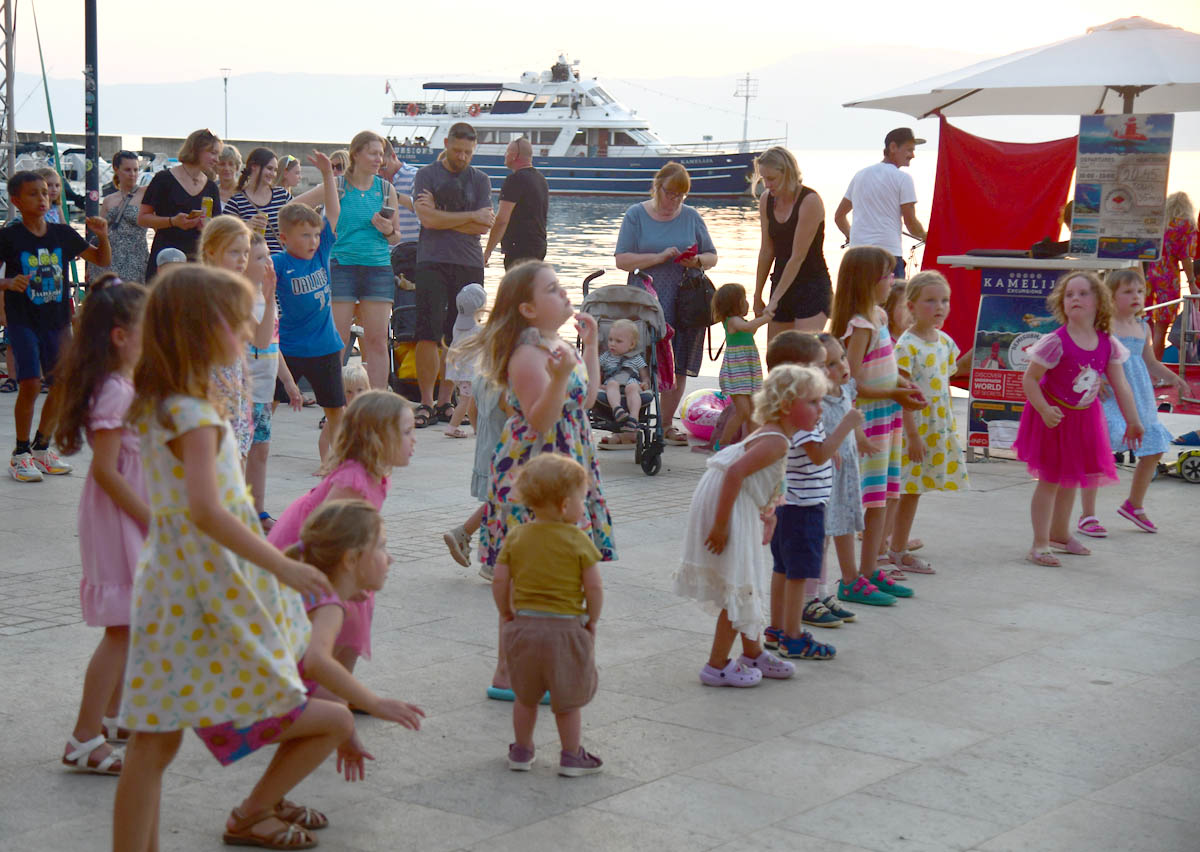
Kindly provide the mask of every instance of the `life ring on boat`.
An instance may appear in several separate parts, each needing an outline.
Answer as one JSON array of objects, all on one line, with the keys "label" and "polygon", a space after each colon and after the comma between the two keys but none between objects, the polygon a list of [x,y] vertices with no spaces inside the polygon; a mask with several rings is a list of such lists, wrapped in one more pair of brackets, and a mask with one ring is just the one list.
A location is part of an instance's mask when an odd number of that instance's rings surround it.
[{"label": "life ring on boat", "polygon": [[475,117],[479,115],[481,111],[480,105],[476,103],[471,105],[468,109],[468,113],[471,117]]},{"label": "life ring on boat", "polygon": [[418,105],[410,102],[407,107],[406,112],[409,117],[414,117],[418,114],[419,110]]}]

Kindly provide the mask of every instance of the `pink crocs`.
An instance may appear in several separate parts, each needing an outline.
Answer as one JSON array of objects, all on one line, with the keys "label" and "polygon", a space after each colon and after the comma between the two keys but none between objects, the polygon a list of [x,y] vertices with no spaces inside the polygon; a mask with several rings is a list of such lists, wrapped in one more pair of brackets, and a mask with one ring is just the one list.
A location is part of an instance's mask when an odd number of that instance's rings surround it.
[{"label": "pink crocs", "polygon": [[760,670],[763,678],[782,679],[791,678],[795,672],[795,664],[781,659],[764,650],[758,658],[751,658],[745,655],[740,656],[738,663],[743,666]]},{"label": "pink crocs", "polygon": [[713,686],[748,687],[757,686],[763,677],[763,671],[757,668],[743,664],[740,660],[732,660],[721,670],[707,664],[700,670],[700,680],[704,685]]}]

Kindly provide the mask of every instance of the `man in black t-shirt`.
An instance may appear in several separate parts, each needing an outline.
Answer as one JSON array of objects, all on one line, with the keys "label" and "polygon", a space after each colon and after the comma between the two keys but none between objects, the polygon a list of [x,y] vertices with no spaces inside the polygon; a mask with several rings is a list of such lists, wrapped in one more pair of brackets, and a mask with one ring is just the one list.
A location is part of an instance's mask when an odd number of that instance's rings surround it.
[{"label": "man in black t-shirt", "polygon": [[505,179],[500,192],[499,208],[489,234],[483,260],[486,267],[495,246],[499,241],[504,253],[504,263],[506,271],[521,260],[545,258],[547,245],[546,226],[548,211],[548,186],[544,177],[532,164],[532,147],[528,139],[522,137],[511,142],[506,149],[505,164],[513,173]]}]

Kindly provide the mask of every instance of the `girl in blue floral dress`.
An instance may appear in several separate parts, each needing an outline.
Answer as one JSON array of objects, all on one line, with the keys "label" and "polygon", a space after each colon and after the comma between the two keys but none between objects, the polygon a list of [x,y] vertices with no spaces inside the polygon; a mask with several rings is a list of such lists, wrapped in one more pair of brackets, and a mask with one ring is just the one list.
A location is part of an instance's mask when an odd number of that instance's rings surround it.
[{"label": "girl in blue floral dress", "polygon": [[[587,412],[597,397],[599,380],[596,320],[587,314],[576,313],[552,266],[535,261],[516,266],[503,277],[486,325],[466,346],[479,353],[482,371],[492,383],[506,387],[513,415],[506,422],[493,456],[489,489],[480,534],[480,562],[489,575],[510,526],[530,519],[529,509],[511,499],[512,486],[523,463],[538,453],[557,452],[574,458],[590,473],[585,514],[580,523],[606,561],[616,560],[611,518],[603,494]],[[583,357],[557,334],[560,327],[574,316],[583,346]],[[493,682],[493,697],[509,698],[507,673],[500,658]]]}]

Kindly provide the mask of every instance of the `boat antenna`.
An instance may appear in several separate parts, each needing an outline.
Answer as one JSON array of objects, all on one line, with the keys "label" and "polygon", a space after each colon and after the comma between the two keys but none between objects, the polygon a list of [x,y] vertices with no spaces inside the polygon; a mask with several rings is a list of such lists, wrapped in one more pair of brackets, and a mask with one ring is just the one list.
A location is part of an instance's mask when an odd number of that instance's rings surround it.
[{"label": "boat antenna", "polygon": [[751,77],[748,71],[744,78],[738,78],[734,97],[744,98],[743,134],[740,151],[744,152],[748,150],[748,121],[750,100],[758,96],[759,79]]}]

